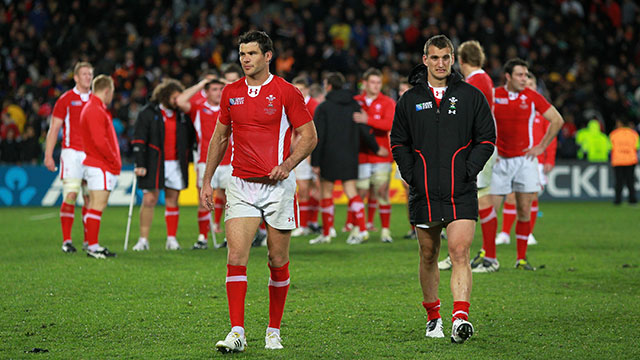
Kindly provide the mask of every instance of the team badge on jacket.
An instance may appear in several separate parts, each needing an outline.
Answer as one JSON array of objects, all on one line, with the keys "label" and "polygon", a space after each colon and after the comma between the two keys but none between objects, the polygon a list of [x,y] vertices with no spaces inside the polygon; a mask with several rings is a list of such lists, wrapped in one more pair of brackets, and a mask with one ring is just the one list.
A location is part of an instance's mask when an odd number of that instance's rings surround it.
[{"label": "team badge on jacket", "polygon": [[456,104],[458,100],[458,99],[454,97],[450,97],[452,98],[449,98],[450,105],[449,107],[448,114],[456,115]]}]

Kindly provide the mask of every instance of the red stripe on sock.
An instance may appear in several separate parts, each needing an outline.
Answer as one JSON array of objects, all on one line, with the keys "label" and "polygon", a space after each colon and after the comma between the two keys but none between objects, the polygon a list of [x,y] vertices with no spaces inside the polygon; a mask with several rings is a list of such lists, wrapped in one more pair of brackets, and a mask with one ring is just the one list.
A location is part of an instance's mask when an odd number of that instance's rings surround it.
[{"label": "red stripe on sock", "polygon": [[456,318],[462,319],[464,320],[468,320],[469,313],[470,303],[465,301],[454,301],[452,315],[452,321]]},{"label": "red stripe on sock", "polygon": [[210,212],[205,210],[204,211],[200,210],[199,210],[197,214],[198,214],[198,220],[199,234],[204,236],[206,241],[208,234],[210,230]]},{"label": "red stripe on sock", "polygon": [[493,206],[488,208],[479,210],[479,213],[481,225],[483,242],[483,248],[485,251],[485,256],[491,258],[496,259],[496,247],[495,240],[497,229],[497,220]]},{"label": "red stripe on sock", "polygon": [[516,218],[516,204],[504,203],[503,209],[503,213],[502,232],[509,234],[511,233],[511,229]]},{"label": "red stripe on sock", "polygon": [[388,205],[381,205],[379,206],[380,210],[379,211],[381,223],[381,227],[384,228],[389,228],[390,224],[391,208],[391,204],[386,204]]},{"label": "red stripe on sock", "polygon": [[63,242],[67,241],[71,241],[71,236],[72,228],[74,220],[74,212],[75,208],[74,205],[63,202],[60,209],[60,216],[61,226],[62,230]]},{"label": "red stripe on sock", "polygon": [[517,260],[524,259],[526,258],[527,244],[528,237],[530,233],[530,221],[517,221],[516,226],[517,251]]},{"label": "red stripe on sock", "polygon": [[537,218],[538,210],[538,200],[534,200],[531,207],[530,220],[530,233],[533,233]]},{"label": "red stripe on sock", "polygon": [[87,241],[89,246],[93,245],[98,244],[98,238],[101,221],[102,212],[97,210],[89,209],[87,213],[86,223],[87,231]]},{"label": "red stripe on sock", "polygon": [[168,237],[172,236],[175,237],[177,233],[178,224],[179,220],[179,214],[172,214],[180,212],[178,207],[166,207],[165,220],[166,221],[167,235]]},{"label": "red stripe on sock", "polygon": [[377,200],[373,199],[372,201],[371,198],[368,202],[367,220],[367,224],[373,223],[376,211],[378,207],[378,203]]},{"label": "red stripe on sock", "polygon": [[334,206],[332,198],[326,198],[321,200],[321,207],[323,227],[323,236],[329,236],[330,230],[333,226],[333,208]]}]

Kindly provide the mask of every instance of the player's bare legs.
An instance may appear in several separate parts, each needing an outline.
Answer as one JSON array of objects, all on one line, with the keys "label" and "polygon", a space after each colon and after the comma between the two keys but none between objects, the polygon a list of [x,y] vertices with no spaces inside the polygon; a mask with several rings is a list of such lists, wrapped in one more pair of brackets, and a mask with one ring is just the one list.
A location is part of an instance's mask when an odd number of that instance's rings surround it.
[{"label": "player's bare legs", "polygon": [[148,239],[150,230],[152,224],[154,212],[154,208],[157,203],[159,195],[159,190],[153,190],[145,191],[143,195],[142,204],[140,211],[140,239]]},{"label": "player's bare legs", "polygon": [[453,221],[447,226],[448,244],[448,248],[452,263],[451,290],[454,301],[464,301],[469,302],[472,285],[472,276],[469,258],[469,250],[474,236],[476,224],[474,220],[463,219]]},{"label": "player's bare legs", "polygon": [[333,197],[333,191],[334,185],[333,181],[322,179],[320,181],[320,207],[322,215],[322,234],[317,237],[310,240],[309,243],[313,245],[316,244],[329,243],[331,240],[331,231],[333,227],[334,210]]},{"label": "player's bare legs", "polygon": [[390,228],[390,223],[391,209],[389,191],[389,181],[382,181],[372,180],[372,193],[375,193],[378,205],[378,211],[380,215],[381,225],[381,241],[387,243],[391,243],[393,240],[391,236]]},{"label": "player's bare legs", "polygon": [[442,226],[432,227],[427,229],[416,227],[416,232],[418,240],[420,256],[419,269],[419,277],[423,295],[423,301],[426,303],[434,303],[438,298],[438,290],[440,274],[437,264],[440,247],[441,243],[440,234]]},{"label": "player's bare legs", "polygon": [[225,221],[225,229],[228,245],[228,251],[227,262],[229,265],[240,266],[247,266],[252,241],[259,225],[262,219],[258,217],[249,217],[245,218],[235,218]]}]

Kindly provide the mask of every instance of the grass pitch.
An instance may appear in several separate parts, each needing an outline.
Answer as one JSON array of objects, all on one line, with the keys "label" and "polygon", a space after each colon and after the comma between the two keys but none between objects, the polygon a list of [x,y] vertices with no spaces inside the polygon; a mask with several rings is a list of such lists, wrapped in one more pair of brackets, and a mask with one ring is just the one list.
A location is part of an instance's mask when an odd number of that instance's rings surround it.
[{"label": "grass pitch", "polygon": [[[264,333],[268,319],[268,273],[265,248],[253,248],[248,270],[249,285],[246,310],[247,352],[232,357],[244,358],[413,359],[418,358],[473,359],[563,359],[640,358],[640,208],[614,207],[608,203],[541,203],[543,214],[534,231],[540,245],[529,247],[529,260],[541,270],[526,273],[514,270],[515,243],[497,247],[502,268],[498,273],[474,275],[470,317],[476,334],[462,346],[449,343],[452,304],[448,271],[441,274],[440,292],[446,339],[425,339],[426,314],[421,305],[416,241],[401,239],[408,226],[403,206],[394,206],[392,220],[393,244],[382,244],[374,233],[368,243],[357,246],[345,245],[346,234],[342,234],[329,245],[309,246],[309,237],[293,239],[291,249],[291,284],[282,327],[284,351],[264,351]],[[100,242],[119,255],[116,259],[98,260],[87,258],[84,253],[62,254],[57,208],[1,208],[0,217],[0,358],[93,359],[120,358],[175,359],[222,358],[213,345],[229,331],[225,286],[226,250],[165,252],[163,209],[158,207],[151,236],[151,250],[145,253],[122,252],[127,208],[108,208],[103,215]],[[183,248],[188,249],[197,238],[196,208],[182,208],[178,238]],[[80,249],[82,232],[78,208],[74,230],[75,245]],[[336,207],[336,228],[344,225],[345,207]],[[479,226],[472,249],[472,255],[482,246]],[[130,248],[137,239],[137,219],[133,221]],[[26,353],[34,348],[47,349],[47,353]],[[446,256],[446,241],[440,257]]]}]

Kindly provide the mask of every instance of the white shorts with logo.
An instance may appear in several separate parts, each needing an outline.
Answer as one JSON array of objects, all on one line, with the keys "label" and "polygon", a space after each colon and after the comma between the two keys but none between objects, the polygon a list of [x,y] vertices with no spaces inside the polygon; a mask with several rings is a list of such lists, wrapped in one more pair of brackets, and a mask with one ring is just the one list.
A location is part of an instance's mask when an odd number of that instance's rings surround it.
[{"label": "white shorts with logo", "polygon": [[69,148],[61,149],[60,162],[60,178],[64,180],[65,179],[82,179],[84,174],[84,167],[82,163],[86,157],[86,155],[84,152]]},{"label": "white shorts with logo", "polygon": [[87,182],[87,186],[89,190],[104,190],[111,191],[115,188],[117,181],[117,176],[107,171],[97,167],[85,166],[84,169],[84,177]]},{"label": "white shorts with logo", "polygon": [[217,167],[212,178],[211,183],[211,187],[214,189],[227,189],[232,175],[232,170],[233,170],[231,165],[223,165]]},{"label": "white shorts with logo", "polygon": [[369,189],[372,183],[375,185],[383,183],[388,183],[390,180],[392,167],[392,163],[363,163],[358,165],[358,174],[357,189]]},{"label": "white shorts with logo", "polygon": [[537,158],[531,159],[527,159],[523,156],[508,158],[498,156],[496,162],[493,167],[493,171],[491,181],[491,187],[490,194],[495,195],[506,195],[512,192],[531,193],[535,193],[539,191],[540,185],[538,170],[538,163]]},{"label": "white shorts with logo", "polygon": [[164,162],[165,178],[165,182],[164,184],[165,188],[177,190],[182,190],[187,188],[183,186],[182,175],[180,167],[180,164],[178,160],[169,160]]},{"label": "white shorts with logo", "polygon": [[298,164],[294,170],[295,171],[296,179],[299,180],[310,180],[314,179],[315,175],[313,172],[311,164],[309,158],[303,160]]},{"label": "white shorts with logo", "polygon": [[261,217],[272,227],[279,230],[292,230],[297,227],[299,218],[297,200],[295,197],[296,189],[296,177],[292,171],[287,179],[280,181],[273,185],[246,181],[235,176],[231,176],[226,193],[227,199],[225,215],[225,221],[233,218],[254,217]]}]

